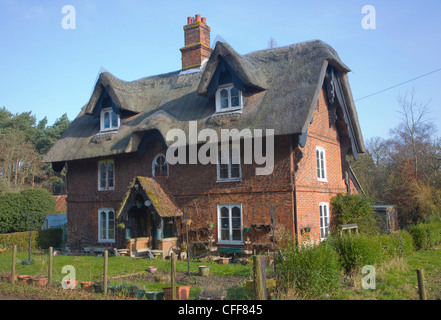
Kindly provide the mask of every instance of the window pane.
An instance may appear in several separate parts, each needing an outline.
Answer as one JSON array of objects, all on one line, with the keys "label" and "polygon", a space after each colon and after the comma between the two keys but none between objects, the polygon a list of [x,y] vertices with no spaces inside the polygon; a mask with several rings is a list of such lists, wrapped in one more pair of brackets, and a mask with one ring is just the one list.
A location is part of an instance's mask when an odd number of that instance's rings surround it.
[{"label": "window pane", "polygon": [[220,211],[221,211],[221,217],[228,217],[229,215],[229,211],[227,207],[222,207]]},{"label": "window pane", "polygon": [[107,172],[108,184],[106,185],[110,188],[113,188],[114,186],[114,166],[113,162],[108,162],[107,167],[108,171]]},{"label": "window pane", "polygon": [[100,234],[100,238],[102,239],[106,239],[106,228],[107,224],[106,219],[107,221],[106,216],[107,216],[105,211],[101,211],[100,214],[100,228],[101,226]]},{"label": "window pane", "polygon": [[101,163],[100,166],[100,188],[102,189],[106,188],[106,163]]},{"label": "window pane", "polygon": [[239,107],[240,105],[239,100],[240,102],[239,95],[239,91],[234,87],[233,87],[230,92],[231,96],[231,107]]},{"label": "window pane", "polygon": [[113,240],[115,238],[114,235],[115,223],[114,216],[114,212],[110,211],[108,214],[108,238],[109,240]]},{"label": "window pane", "polygon": [[241,241],[242,239],[242,234],[240,229],[238,230],[233,230],[232,235],[232,237],[233,235],[232,240],[237,241]]},{"label": "window pane", "polygon": [[109,129],[110,127],[110,114],[109,112],[105,112],[104,115],[104,129]]},{"label": "window pane", "polygon": [[113,112],[111,112],[112,116],[112,128],[116,128],[120,127],[118,125],[118,114],[117,114]]},{"label": "window pane", "polygon": [[226,230],[222,230],[221,233],[221,240],[224,240],[229,241],[229,231],[228,229]]},{"label": "window pane", "polygon": [[240,165],[231,165],[231,178],[240,178]]},{"label": "window pane", "polygon": [[325,179],[325,174],[324,167],[325,169],[324,158],[324,152],[322,152],[324,151],[320,152],[321,170],[321,178]]},{"label": "window pane", "polygon": [[219,178],[222,179],[227,179],[229,178],[228,171],[228,165],[222,165],[221,163],[219,170],[220,170],[219,173]]},{"label": "window pane", "polygon": [[226,89],[222,89],[220,92],[220,99],[221,107],[222,109],[227,108],[228,108],[228,90]]},{"label": "window pane", "polygon": [[317,149],[316,151],[316,155],[317,165],[317,177],[320,178],[321,178],[320,162],[320,153]]}]

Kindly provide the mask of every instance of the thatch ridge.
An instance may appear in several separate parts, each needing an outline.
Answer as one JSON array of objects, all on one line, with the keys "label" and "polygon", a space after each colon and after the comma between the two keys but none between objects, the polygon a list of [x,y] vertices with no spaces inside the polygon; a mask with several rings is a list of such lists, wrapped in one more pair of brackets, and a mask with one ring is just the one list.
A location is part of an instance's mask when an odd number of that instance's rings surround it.
[{"label": "thatch ridge", "polygon": [[[324,82],[327,66],[331,65],[337,70],[343,87],[360,152],[364,152],[364,146],[356,112],[346,73],[350,71],[343,63],[333,48],[321,41],[316,40],[273,49],[257,51],[244,55],[237,54],[228,44],[218,42],[208,62],[203,66],[202,71],[182,74],[178,71],[144,78],[129,82],[118,79],[109,72],[105,72],[100,75],[91,98],[59,140],[48,153],[44,160],[48,162],[60,162],[80,159],[102,157],[137,151],[137,146],[132,136],[156,128],[165,137],[169,129],[177,128],[187,131],[189,121],[197,121],[199,129],[211,128],[219,132],[222,128],[252,129],[274,129],[275,135],[294,134],[301,134],[306,131],[317,103],[318,95]],[[213,98],[203,96],[216,66],[219,55],[232,67],[245,84],[260,90],[244,93],[244,108],[240,114],[215,115],[215,103]],[[117,107],[127,113],[122,117],[120,129],[116,132],[106,135],[99,134],[99,119],[93,117],[97,102],[104,89]]]}]

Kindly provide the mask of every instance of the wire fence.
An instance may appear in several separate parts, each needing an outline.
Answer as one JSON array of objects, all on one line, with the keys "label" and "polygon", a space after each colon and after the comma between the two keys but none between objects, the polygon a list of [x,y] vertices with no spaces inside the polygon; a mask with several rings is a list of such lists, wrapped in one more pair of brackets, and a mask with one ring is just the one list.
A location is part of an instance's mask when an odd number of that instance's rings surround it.
[{"label": "wire fence", "polygon": [[[173,286],[173,281],[178,288],[183,287],[186,292],[178,294],[178,298],[189,299],[256,299],[256,256],[251,256],[246,263],[230,263],[224,264],[210,260],[209,250],[202,249],[206,254],[197,259],[178,260],[175,256],[175,268],[171,260],[119,257],[111,251],[104,251],[95,255],[62,254],[56,250],[51,249],[31,255],[25,251],[18,252],[15,247],[0,254],[0,265],[1,277],[3,281],[59,287],[66,289],[76,289],[105,294],[127,295],[132,297],[151,300],[172,299],[171,295],[166,293]],[[391,273],[385,268],[372,269],[368,272],[349,275],[331,270],[304,268],[291,268],[289,272],[300,275],[311,274],[319,275],[329,273],[340,278],[342,285],[363,288],[364,284],[372,290],[372,282],[378,286],[398,283],[407,283],[412,286],[417,286],[420,299],[427,299],[425,274],[420,272],[409,277],[409,272],[402,274],[395,272]],[[265,271],[263,276],[264,290],[268,292],[276,291],[276,280],[280,275],[275,272],[271,253],[265,256]],[[429,277],[430,286],[439,286],[441,279]]]}]

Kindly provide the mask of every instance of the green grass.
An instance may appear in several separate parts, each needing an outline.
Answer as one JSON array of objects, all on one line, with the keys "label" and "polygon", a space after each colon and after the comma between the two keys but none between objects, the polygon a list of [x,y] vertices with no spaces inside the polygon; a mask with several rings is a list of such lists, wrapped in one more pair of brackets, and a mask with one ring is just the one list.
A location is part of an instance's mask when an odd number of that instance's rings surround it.
[{"label": "green grass", "polygon": [[354,284],[345,287],[335,298],[342,300],[419,300],[417,277],[416,269],[424,269],[427,297],[430,300],[441,300],[441,250],[428,249],[417,251],[410,255],[404,258],[397,258],[376,266],[376,289],[372,290],[362,288],[361,283],[363,276],[360,272],[355,275],[353,280]]}]

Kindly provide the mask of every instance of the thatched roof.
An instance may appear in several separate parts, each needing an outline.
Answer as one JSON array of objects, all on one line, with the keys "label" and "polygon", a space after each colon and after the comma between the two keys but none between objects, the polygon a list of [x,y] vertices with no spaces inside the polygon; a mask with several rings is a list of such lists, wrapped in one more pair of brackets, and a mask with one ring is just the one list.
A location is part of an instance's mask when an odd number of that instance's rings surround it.
[{"label": "thatched roof", "polygon": [[134,200],[137,194],[143,194],[144,198],[150,200],[154,209],[159,216],[166,217],[183,216],[182,210],[178,209],[170,197],[156,180],[152,178],[137,176],[130,184],[125,197],[117,213],[117,218],[123,213],[127,213],[129,209],[135,205]]},{"label": "thatched roof", "polygon": [[[320,41],[312,41],[284,47],[254,52],[246,55],[240,55],[227,44],[218,42],[209,60],[201,72],[176,72],[144,78],[130,82],[123,81],[106,72],[100,75],[90,100],[70,126],[45,157],[45,162],[61,162],[73,160],[106,156],[137,151],[144,132],[152,130],[160,132],[164,139],[170,129],[179,128],[187,132],[189,121],[197,121],[198,129],[211,128],[219,132],[223,128],[273,129],[276,135],[299,134],[306,132],[316,106],[317,100],[324,81],[327,68],[331,66],[337,71],[342,87],[359,152],[364,152],[364,145],[352,96],[347,77],[348,68],[343,64],[335,51],[328,45]],[[219,63],[224,63],[234,74],[233,81],[240,82],[245,89],[244,98],[244,107],[241,113],[215,114],[215,101],[212,89]],[[116,133],[100,134],[99,108],[103,92],[111,98],[113,106],[117,108],[121,115],[121,127]]]}]

